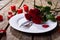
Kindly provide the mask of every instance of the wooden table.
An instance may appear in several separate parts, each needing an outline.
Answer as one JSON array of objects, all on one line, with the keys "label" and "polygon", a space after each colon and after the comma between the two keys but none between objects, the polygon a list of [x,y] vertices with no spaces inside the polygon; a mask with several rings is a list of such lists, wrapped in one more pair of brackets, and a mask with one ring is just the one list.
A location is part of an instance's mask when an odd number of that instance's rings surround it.
[{"label": "wooden table", "polygon": [[[30,7],[28,8],[34,8],[34,4],[39,5],[41,5],[41,4],[40,0],[12,0],[9,4],[4,7],[0,12],[3,16],[4,14],[4,21],[0,23],[0,29],[6,30],[6,33],[0,34],[0,40],[60,40],[60,30],[59,32],[60,28],[58,23],[58,25],[55,29],[49,32],[41,34],[30,34],[21,32],[14,29],[10,26],[7,19],[7,14],[8,16],[7,12],[12,10],[10,10],[10,5],[16,5],[17,9],[21,7],[21,9],[23,5],[26,4]],[[42,0],[42,4],[45,6],[48,4],[44,1],[46,0]],[[58,9],[60,7],[59,3],[57,7]],[[13,12],[14,16],[16,13],[17,12]],[[57,0],[53,0],[55,4],[56,1]],[[52,8],[56,7],[54,6],[53,4]],[[60,15],[60,13],[57,14]],[[34,2],[35,2],[36,3],[34,3]]]},{"label": "wooden table", "polygon": [[2,9],[12,1],[10,0],[1,0],[0,3],[0,11]]}]

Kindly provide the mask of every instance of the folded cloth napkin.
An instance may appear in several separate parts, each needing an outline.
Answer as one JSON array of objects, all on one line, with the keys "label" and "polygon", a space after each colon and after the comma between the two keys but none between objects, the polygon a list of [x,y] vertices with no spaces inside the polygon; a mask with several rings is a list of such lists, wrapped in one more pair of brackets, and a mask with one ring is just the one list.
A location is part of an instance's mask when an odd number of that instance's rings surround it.
[{"label": "folded cloth napkin", "polygon": [[24,18],[20,19],[22,20],[19,20],[18,24],[20,25],[18,25],[19,27],[24,25],[25,23],[30,22]]}]

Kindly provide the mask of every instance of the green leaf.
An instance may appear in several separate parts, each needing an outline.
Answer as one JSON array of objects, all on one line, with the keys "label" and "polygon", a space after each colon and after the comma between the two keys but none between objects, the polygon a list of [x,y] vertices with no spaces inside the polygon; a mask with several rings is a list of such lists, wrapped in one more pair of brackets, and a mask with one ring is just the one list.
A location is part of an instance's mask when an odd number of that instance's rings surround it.
[{"label": "green leaf", "polygon": [[48,6],[47,6],[44,8],[46,12],[48,12],[52,9]]},{"label": "green leaf", "polygon": [[43,13],[47,13],[50,12],[51,8],[48,6],[44,7],[41,9],[42,14]]},{"label": "green leaf", "polygon": [[51,1],[47,1],[48,4],[51,5],[52,5],[52,2]]},{"label": "green leaf", "polygon": [[39,10],[43,13],[45,12],[45,8],[44,7]]},{"label": "green leaf", "polygon": [[43,21],[46,22],[47,20],[46,15],[43,16]]},{"label": "green leaf", "polygon": [[47,14],[52,14],[52,13],[48,11],[48,12],[45,13]]},{"label": "green leaf", "polygon": [[51,14],[48,14],[46,15],[47,19],[48,19],[55,22],[56,21],[55,16]]}]

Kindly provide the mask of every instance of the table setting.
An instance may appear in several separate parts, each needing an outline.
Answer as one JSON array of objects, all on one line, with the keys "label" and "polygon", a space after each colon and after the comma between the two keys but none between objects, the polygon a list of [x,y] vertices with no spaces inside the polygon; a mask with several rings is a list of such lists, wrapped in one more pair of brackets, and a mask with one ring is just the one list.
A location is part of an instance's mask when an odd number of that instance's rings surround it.
[{"label": "table setting", "polygon": [[[30,33],[43,33],[51,31],[57,27],[57,20],[60,20],[60,16],[55,17],[57,16],[55,15],[59,13],[54,14],[56,11],[53,13],[52,13],[51,9],[52,11],[51,7],[49,7],[52,6],[52,3],[49,1],[47,2],[50,6],[44,6],[34,5],[34,8],[29,8],[29,6],[25,4],[24,3],[23,8],[19,8],[16,12],[18,13],[9,20],[10,26],[16,30],[23,32]],[[13,9],[11,5],[11,7],[12,11],[17,10],[15,9]],[[13,7],[15,8],[15,6]],[[53,10],[54,12],[54,9]],[[23,13],[23,11],[24,11],[24,12]]]},{"label": "table setting", "polygon": [[8,3],[10,4],[7,4],[0,12],[0,27],[1,25],[0,30],[0,39],[3,40],[60,40],[60,1],[58,0],[12,0]]}]

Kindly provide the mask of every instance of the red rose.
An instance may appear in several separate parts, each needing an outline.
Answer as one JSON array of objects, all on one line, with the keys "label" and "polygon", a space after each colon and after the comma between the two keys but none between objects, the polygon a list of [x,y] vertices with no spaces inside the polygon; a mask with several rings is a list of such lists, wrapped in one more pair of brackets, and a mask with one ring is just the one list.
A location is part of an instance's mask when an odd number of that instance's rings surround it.
[{"label": "red rose", "polygon": [[39,10],[35,8],[36,9],[30,9],[28,13],[29,14],[33,17],[35,16],[39,16],[37,15],[41,16],[40,15],[39,12],[40,14],[40,10]]},{"label": "red rose", "polygon": [[30,9],[28,13],[29,14],[32,16],[36,15],[34,14],[34,10],[32,9]]},{"label": "red rose", "polygon": [[32,17],[36,17],[37,16],[33,13],[28,14]]},{"label": "red rose", "polygon": [[34,9],[30,9],[28,13],[31,14],[29,13],[34,13]]},{"label": "red rose", "polygon": [[36,8],[34,8],[34,12],[36,15],[40,13],[40,10]]},{"label": "red rose", "polygon": [[33,16],[32,21],[37,24],[41,24],[42,22],[41,18],[39,17],[34,17]]},{"label": "red rose", "polygon": [[33,17],[37,16],[36,15],[34,12],[34,9],[30,9],[28,13],[29,14]]},{"label": "red rose", "polygon": [[28,14],[25,14],[25,18],[30,21],[32,17]]}]

